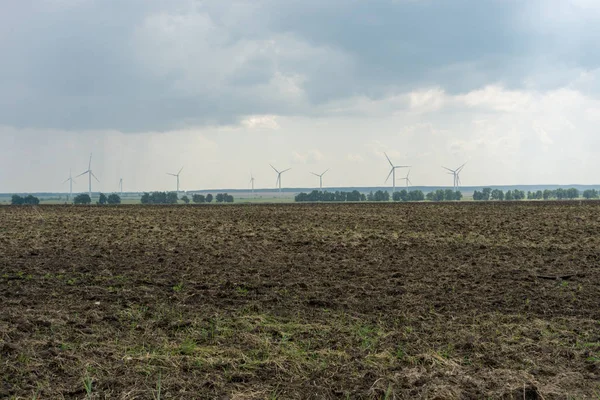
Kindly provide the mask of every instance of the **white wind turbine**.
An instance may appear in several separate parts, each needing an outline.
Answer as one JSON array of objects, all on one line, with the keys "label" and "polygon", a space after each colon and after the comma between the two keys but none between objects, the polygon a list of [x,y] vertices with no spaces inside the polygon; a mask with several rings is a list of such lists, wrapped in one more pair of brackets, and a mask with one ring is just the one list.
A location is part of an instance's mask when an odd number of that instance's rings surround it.
[{"label": "white wind turbine", "polygon": [[63,182],[63,184],[67,182],[71,183],[70,184],[70,189],[69,196],[67,200],[68,201],[72,198],[73,186],[73,184],[74,180],[72,176],[71,169],[69,173],[69,178]]},{"label": "white wind turbine", "polygon": [[89,182],[89,193],[90,199],[92,196],[92,177],[98,181],[99,182],[100,182],[97,177],[93,174],[91,166],[92,156],[92,154],[90,154],[90,156],[88,170],[87,170],[76,177],[82,176],[86,174],[88,174]]},{"label": "white wind turbine", "polygon": [[325,174],[330,170],[328,168],[327,170],[320,174],[319,174],[312,172],[311,173],[311,174],[316,176],[319,177],[320,185],[320,189],[321,191],[323,187],[322,184],[322,179]]},{"label": "white wind turbine", "polygon": [[410,168],[406,176],[406,177],[399,179],[402,180],[406,181],[406,186],[408,189],[409,185],[409,183],[412,187],[412,183],[409,178],[410,172],[411,171]]},{"label": "white wind turbine", "polygon": [[181,172],[183,169],[183,167],[182,167],[177,174],[167,173],[169,175],[173,176],[177,178],[177,193],[181,192],[180,191],[180,176]]},{"label": "white wind turbine", "polygon": [[277,170],[273,165],[269,164],[272,168],[277,174],[276,186],[278,186],[279,193],[281,193],[281,175],[285,172],[289,171],[291,168],[286,169],[281,171]]},{"label": "white wind turbine", "polygon": [[390,173],[388,175],[385,182],[389,181],[390,176],[392,176],[393,188],[392,194],[393,193],[395,192],[395,185],[396,181],[395,174],[395,170],[398,168],[409,168],[412,166],[395,166],[387,155],[388,154],[384,153],[391,167]]},{"label": "white wind turbine", "polygon": [[462,170],[466,164],[466,161],[465,163],[456,169],[454,170],[451,169],[446,167],[441,166],[448,171],[450,171],[448,173],[453,175],[453,189],[456,190],[460,185],[460,179],[459,175]]},{"label": "white wind turbine", "polygon": [[249,182],[251,186],[251,189],[252,197],[254,197],[254,187],[255,179],[252,173],[252,172],[250,173],[251,177]]},{"label": "white wind turbine", "polygon": [[123,196],[123,178],[120,178],[119,185],[119,189],[121,199]]}]

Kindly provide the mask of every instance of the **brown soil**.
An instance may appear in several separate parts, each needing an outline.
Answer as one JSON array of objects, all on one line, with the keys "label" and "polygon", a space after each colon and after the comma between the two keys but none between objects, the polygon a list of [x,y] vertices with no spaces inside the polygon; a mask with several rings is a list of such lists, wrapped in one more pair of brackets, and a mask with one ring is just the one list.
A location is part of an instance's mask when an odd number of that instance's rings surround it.
[{"label": "brown soil", "polygon": [[600,203],[521,203],[184,206],[162,207],[0,207],[0,398],[130,399],[287,398],[575,399],[600,398]]}]

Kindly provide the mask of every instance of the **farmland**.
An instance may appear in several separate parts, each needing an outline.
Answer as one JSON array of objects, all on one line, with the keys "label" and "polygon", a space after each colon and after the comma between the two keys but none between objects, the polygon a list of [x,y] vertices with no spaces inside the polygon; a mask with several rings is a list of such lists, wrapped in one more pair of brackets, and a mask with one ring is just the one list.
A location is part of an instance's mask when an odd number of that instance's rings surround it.
[{"label": "farmland", "polygon": [[600,393],[600,202],[517,202],[479,204],[466,202],[458,204],[281,204],[275,205],[78,207],[72,206],[0,207],[0,398],[130,399],[257,398],[364,398],[399,399],[430,398],[599,399]]}]

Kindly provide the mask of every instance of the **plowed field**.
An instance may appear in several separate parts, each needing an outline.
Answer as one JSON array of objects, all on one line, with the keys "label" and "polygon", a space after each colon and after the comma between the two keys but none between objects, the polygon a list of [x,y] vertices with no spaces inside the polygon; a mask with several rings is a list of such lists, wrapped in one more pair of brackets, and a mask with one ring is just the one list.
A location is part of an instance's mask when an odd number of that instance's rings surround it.
[{"label": "plowed field", "polygon": [[0,208],[0,398],[83,399],[214,399],[432,398],[443,399],[600,399],[600,203],[521,203],[182,206],[162,207],[87,207],[53,206]]}]

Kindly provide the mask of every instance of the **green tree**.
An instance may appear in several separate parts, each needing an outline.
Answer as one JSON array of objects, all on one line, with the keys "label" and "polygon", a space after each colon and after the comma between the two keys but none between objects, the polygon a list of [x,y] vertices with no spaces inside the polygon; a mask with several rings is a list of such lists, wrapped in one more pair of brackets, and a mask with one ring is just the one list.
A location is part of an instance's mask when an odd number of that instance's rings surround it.
[{"label": "green tree", "polygon": [[491,200],[504,200],[504,193],[502,190],[498,189],[495,189],[491,191],[491,195],[490,196]]},{"label": "green tree", "polygon": [[424,193],[420,190],[413,190],[408,193],[408,200],[411,201],[422,201],[426,198],[425,197]]},{"label": "green tree", "polygon": [[11,200],[11,204],[14,205],[20,205],[24,204],[24,200],[23,197],[20,196],[15,194],[15,195],[12,196]]},{"label": "green tree", "polygon": [[206,200],[204,195],[198,194],[194,194],[192,197],[192,201],[195,203],[204,203],[205,201]]},{"label": "green tree", "polygon": [[431,201],[433,201],[434,196],[434,192],[428,192],[425,197],[426,197],[426,200]]},{"label": "green tree", "polygon": [[224,200],[224,195],[220,193],[216,195],[215,199],[217,203],[222,203]]},{"label": "green tree", "polygon": [[234,201],[234,200],[233,196],[226,193],[224,195],[224,202],[229,203],[233,203]]},{"label": "green tree", "polygon": [[107,200],[108,204],[114,205],[119,204],[121,204],[121,199],[119,195],[115,193],[109,195]]},{"label": "green tree", "polygon": [[213,200],[213,195],[211,194],[207,194],[205,199],[207,203],[211,203]]},{"label": "green tree", "polygon": [[583,197],[587,199],[595,199],[599,197],[599,194],[597,190],[595,189],[588,189],[583,192]]},{"label": "green tree", "polygon": [[490,188],[483,188],[482,191],[482,200],[486,201],[490,200],[491,196],[491,193],[492,189]]},{"label": "green tree", "polygon": [[459,201],[462,200],[463,196],[462,192],[457,190],[458,191],[454,192],[454,199],[455,201]]},{"label": "green tree", "polygon": [[482,201],[483,199],[483,193],[477,190],[475,190],[473,194],[473,200],[476,201]]},{"label": "green tree", "polygon": [[184,195],[181,199],[185,204],[189,204],[190,202],[190,200],[188,196],[186,195]]},{"label": "green tree", "polygon": [[508,190],[505,195],[504,199],[507,201],[511,201],[514,200],[513,193],[511,190]]},{"label": "green tree", "polygon": [[455,199],[455,191],[451,189],[446,189],[444,192],[444,196],[443,200],[450,201],[456,200]]},{"label": "green tree", "polygon": [[103,205],[107,204],[108,203],[108,199],[106,195],[104,193],[100,193],[99,197],[98,204]]},{"label": "green tree", "polygon": [[178,194],[175,192],[170,192],[166,194],[166,199],[165,203],[168,204],[177,204],[178,200]]},{"label": "green tree", "polygon": [[80,194],[74,197],[74,204],[81,205],[87,205],[91,204],[91,199],[89,195],[87,194]]},{"label": "green tree", "polygon": [[570,188],[566,190],[566,198],[571,199],[575,199],[579,198],[580,194],[578,189],[574,188]]}]

